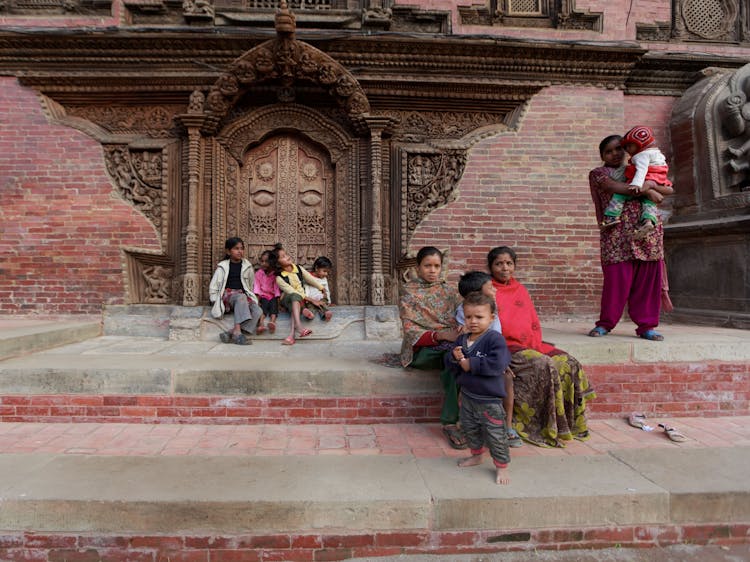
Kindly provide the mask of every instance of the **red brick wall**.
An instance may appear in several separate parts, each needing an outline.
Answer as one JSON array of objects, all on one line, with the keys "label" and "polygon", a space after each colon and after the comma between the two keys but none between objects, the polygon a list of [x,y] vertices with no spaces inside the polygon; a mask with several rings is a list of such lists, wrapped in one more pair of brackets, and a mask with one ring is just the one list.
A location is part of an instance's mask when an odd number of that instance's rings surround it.
[{"label": "red brick wall", "polygon": [[432,213],[418,228],[411,242],[412,250],[428,244],[451,249],[449,268],[452,280],[467,269],[486,269],[486,252],[495,245],[513,246],[519,254],[517,277],[527,285],[542,316],[592,314],[598,307],[601,280],[598,235],[587,177],[590,169],[599,165],[598,144],[604,136],[623,131],[623,92],[591,88],[549,87],[533,98],[519,124],[517,132],[506,132],[481,142],[471,149],[456,201]]},{"label": "red brick wall", "polygon": [[103,303],[123,303],[125,295],[122,246],[156,250],[160,248],[157,234],[147,219],[116,194],[106,172],[100,143],[73,129],[49,123],[43,113],[39,99],[33,91],[20,87],[14,78],[0,78],[0,280],[0,313],[66,314],[99,312]]}]

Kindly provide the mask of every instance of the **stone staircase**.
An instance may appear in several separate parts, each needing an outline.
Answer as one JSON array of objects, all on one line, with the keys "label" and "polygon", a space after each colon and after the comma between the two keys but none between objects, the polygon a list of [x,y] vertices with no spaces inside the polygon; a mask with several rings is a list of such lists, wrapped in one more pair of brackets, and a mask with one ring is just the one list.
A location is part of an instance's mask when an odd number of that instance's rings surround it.
[{"label": "stone staircase", "polygon": [[[750,461],[750,435],[716,447],[694,441],[679,445],[645,439],[625,446],[633,434],[611,434],[612,447],[596,450],[579,443],[552,450],[526,446],[513,451],[510,486],[493,484],[489,466],[459,470],[436,425],[441,398],[436,374],[391,366],[400,344],[395,308],[337,307],[331,324],[312,321],[313,336],[291,347],[281,346],[285,318],[274,336],[259,336],[250,347],[218,343],[219,326],[200,309],[124,307],[105,313],[102,335],[0,360],[0,423],[0,451],[5,443],[11,452],[0,454],[0,560],[342,560],[350,557],[429,553],[471,553],[579,547],[653,546],[683,542],[729,544],[749,542],[750,486],[744,470]],[[664,325],[665,343],[635,339],[627,326],[604,338],[587,338],[585,323],[560,322],[545,325],[545,338],[581,359],[599,396],[592,406],[592,418],[609,419],[639,408],[652,416],[749,415],[750,332],[675,325]],[[260,450],[225,447],[219,455],[208,441],[204,452],[157,454],[147,446],[162,432],[208,433],[207,426],[223,431],[261,432]],[[377,449],[340,450],[320,447],[327,430],[353,436],[370,430],[390,444]],[[12,448],[8,435],[30,431],[47,438],[48,445]],[[84,436],[99,431],[107,454],[88,451]],[[139,428],[137,443],[121,441],[120,428]],[[294,450],[273,444],[284,435],[300,442]],[[317,442],[307,442],[307,427],[316,428]],[[410,427],[425,428],[416,443]]]}]

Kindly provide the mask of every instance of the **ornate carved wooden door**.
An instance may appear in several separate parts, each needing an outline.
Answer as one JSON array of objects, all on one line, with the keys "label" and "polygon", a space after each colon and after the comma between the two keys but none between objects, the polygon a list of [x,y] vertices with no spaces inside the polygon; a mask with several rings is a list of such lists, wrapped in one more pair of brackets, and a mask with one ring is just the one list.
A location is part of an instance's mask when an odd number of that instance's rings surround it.
[{"label": "ornate carved wooden door", "polygon": [[244,156],[240,179],[239,200],[240,208],[237,215],[247,217],[246,256],[255,261],[262,251],[270,248],[277,242],[281,242],[288,253],[302,265],[311,266],[316,257],[324,255],[335,261],[335,214],[334,171],[329,156],[324,150],[299,135],[275,135],[248,151]]}]

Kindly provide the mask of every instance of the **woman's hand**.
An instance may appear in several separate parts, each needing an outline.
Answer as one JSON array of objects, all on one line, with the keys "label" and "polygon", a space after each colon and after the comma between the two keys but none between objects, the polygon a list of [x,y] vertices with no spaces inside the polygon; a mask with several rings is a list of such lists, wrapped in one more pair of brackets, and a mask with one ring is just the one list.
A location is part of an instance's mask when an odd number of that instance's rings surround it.
[{"label": "woman's hand", "polygon": [[664,197],[660,193],[653,189],[650,189],[643,194],[650,200],[654,203],[658,205],[663,201]]},{"label": "woman's hand", "polygon": [[446,329],[435,332],[436,339],[440,341],[444,341],[455,342],[460,335],[460,331],[457,327],[456,329]]}]

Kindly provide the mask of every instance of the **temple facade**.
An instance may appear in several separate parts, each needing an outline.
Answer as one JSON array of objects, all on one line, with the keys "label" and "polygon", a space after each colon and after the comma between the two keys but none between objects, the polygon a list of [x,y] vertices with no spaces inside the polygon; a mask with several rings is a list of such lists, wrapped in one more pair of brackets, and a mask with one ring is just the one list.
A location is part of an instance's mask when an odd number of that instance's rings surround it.
[{"label": "temple facade", "polygon": [[427,243],[446,250],[449,277],[470,269],[485,269],[486,250],[498,245],[513,245],[519,254],[518,277],[528,285],[542,315],[592,315],[597,309],[601,281],[597,227],[588,188],[588,171],[599,164],[598,141],[637,124],[650,126],[671,163],[676,194],[665,208],[668,268],[677,312],[741,325],[750,315],[750,103],[750,8],[737,0],[588,0],[492,0],[464,5],[443,0],[291,0],[5,0],[0,3],[0,312],[43,314],[98,313],[104,304],[206,305],[208,283],[228,236],[242,236],[251,261],[278,241],[303,265],[324,254],[334,261],[333,300],[341,304],[393,304],[400,280],[410,276],[416,250]]}]

